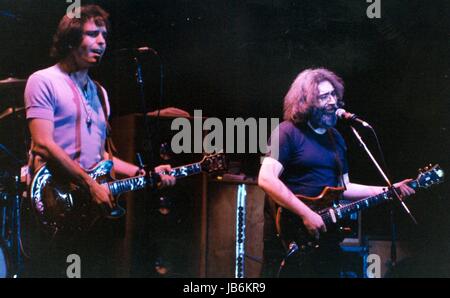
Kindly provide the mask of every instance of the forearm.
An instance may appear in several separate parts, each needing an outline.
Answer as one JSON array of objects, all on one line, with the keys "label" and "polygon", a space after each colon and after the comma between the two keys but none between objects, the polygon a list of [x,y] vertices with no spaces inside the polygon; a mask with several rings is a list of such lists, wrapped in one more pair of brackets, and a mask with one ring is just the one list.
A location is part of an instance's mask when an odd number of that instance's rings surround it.
[{"label": "forearm", "polygon": [[[135,165],[122,160],[120,158],[114,157],[113,156],[114,169],[115,173],[122,176],[130,177],[137,176],[140,169],[139,167]],[[105,153],[103,158],[107,159],[109,158],[109,154]]]},{"label": "forearm", "polygon": [[277,178],[273,177],[267,177],[260,175],[258,179],[258,183],[261,188],[279,205],[289,210],[295,214],[303,218],[313,211],[296,197],[285,185],[282,181]]},{"label": "forearm", "polygon": [[343,194],[344,198],[348,200],[356,200],[365,198],[377,195],[381,193],[385,190],[385,187],[379,186],[372,186],[353,183],[347,183],[346,186],[346,190]]},{"label": "forearm", "polygon": [[46,162],[50,162],[60,169],[69,176],[74,183],[85,188],[89,188],[91,184],[96,182],[76,163],[76,162],[72,160],[62,148],[55,143],[49,141],[44,144],[34,143],[32,149],[33,154],[37,155],[43,158]]},{"label": "forearm", "polygon": [[283,169],[283,165],[272,157],[264,159],[258,177],[258,185],[277,203],[300,217],[309,233],[317,238],[319,237],[319,231],[326,232],[326,227],[321,217],[312,210],[293,194],[279,178]]}]

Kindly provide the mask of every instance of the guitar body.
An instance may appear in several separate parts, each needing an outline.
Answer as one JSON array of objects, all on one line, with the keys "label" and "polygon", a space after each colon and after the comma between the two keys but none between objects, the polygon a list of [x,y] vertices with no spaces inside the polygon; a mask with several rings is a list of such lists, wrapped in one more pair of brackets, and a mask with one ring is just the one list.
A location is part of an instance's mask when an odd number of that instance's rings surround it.
[{"label": "guitar body", "polygon": [[[86,230],[102,215],[102,211],[99,205],[95,204],[91,199],[89,193],[65,179],[45,164],[37,171],[32,180],[30,190],[31,205],[40,224],[48,231],[53,234],[59,231],[71,232]],[[88,175],[101,184],[113,181],[110,175],[113,165],[112,161],[107,160],[101,162],[93,168],[87,171]]]},{"label": "guitar body", "polygon": [[[276,227],[277,233],[286,249],[288,249],[291,242],[295,241],[299,248],[304,251],[312,248],[316,248],[319,246],[319,242],[309,234],[301,219],[286,209],[280,207],[277,209],[276,220]],[[344,190],[344,187],[325,187],[319,195],[315,197],[311,197],[300,195],[296,195],[301,201],[314,211],[320,213],[321,211],[332,207],[339,199]],[[328,232],[332,232],[328,228]],[[326,237],[330,234],[323,236]]]},{"label": "guitar body", "polygon": [[[96,220],[102,216],[113,219],[122,217],[127,212],[117,204],[113,209],[94,203],[87,191],[75,185],[63,174],[46,164],[37,170],[32,180],[30,189],[31,207],[36,215],[39,225],[52,234],[63,230],[67,232],[77,232],[89,229],[94,224]],[[150,172],[145,176],[131,177],[119,180],[112,179],[110,174],[114,163],[110,160],[102,161],[93,168],[85,172],[100,184],[104,184],[109,190],[116,202],[119,195],[123,193],[142,189],[146,187],[155,188],[160,180],[160,174],[169,175],[176,178],[181,178],[200,173],[214,173],[226,170],[226,159],[224,153],[215,153],[204,156],[200,162],[177,167],[166,173],[154,173]]]}]

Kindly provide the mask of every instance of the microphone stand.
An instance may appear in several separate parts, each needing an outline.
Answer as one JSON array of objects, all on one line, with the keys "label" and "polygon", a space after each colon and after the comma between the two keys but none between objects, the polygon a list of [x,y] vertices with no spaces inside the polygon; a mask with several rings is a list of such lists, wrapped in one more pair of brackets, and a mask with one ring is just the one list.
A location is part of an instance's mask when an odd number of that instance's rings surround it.
[{"label": "microphone stand", "polygon": [[[143,141],[143,145],[144,151],[148,151],[149,155],[150,160],[153,160],[153,153],[151,141],[151,135],[149,127],[149,122],[147,116],[146,117],[147,111],[147,106],[145,96],[144,81],[142,71],[142,64],[139,57],[138,53],[133,57],[136,67],[136,82],[138,86],[139,90],[139,94],[141,102],[141,106],[144,119],[144,128],[145,136]],[[138,163],[143,163],[140,159]]]},{"label": "microphone stand", "polygon": [[[146,135],[144,142],[144,150],[148,151],[150,160],[153,162],[154,158],[154,154],[152,146],[151,138],[152,136],[150,128],[150,123],[147,116],[148,109],[145,98],[144,81],[142,71],[142,64],[139,57],[139,52],[133,57],[136,67],[136,81],[139,88],[139,94],[141,101],[141,107],[143,111],[144,122],[145,128],[144,130]],[[160,131],[159,130],[159,116],[163,94],[163,87],[164,73],[162,60],[160,56],[156,50],[150,49],[150,51],[158,57],[160,64],[160,81],[161,79],[160,88],[160,100],[158,110],[157,119],[156,132]]]},{"label": "microphone stand", "polygon": [[[387,184],[389,189],[393,195],[400,203],[403,208],[412,220],[416,225],[418,224],[415,218],[410,211],[404,202],[401,198],[397,191],[376,160],[364,142],[361,137],[353,126],[350,126],[352,130],[360,144],[365,150]],[[391,229],[392,227],[391,234],[391,266],[392,268],[396,266],[397,253],[396,246],[396,236],[397,232],[396,229],[394,212],[392,208],[390,212],[391,224]]]},{"label": "microphone stand", "polygon": [[[136,68],[136,80],[139,87],[141,102],[142,110],[143,110],[145,139],[144,140],[144,151],[148,152],[150,162],[146,164],[149,165],[149,169],[152,169],[156,165],[155,160],[155,155],[153,150],[152,141],[152,133],[151,133],[149,117],[147,115],[148,110],[146,105],[144,88],[144,82],[142,72],[142,65],[139,58],[138,52],[134,57]],[[160,111],[161,109],[163,96],[164,68],[163,60],[162,59],[158,52],[150,48],[151,52],[158,57],[160,65],[160,94],[159,103],[156,121],[156,125],[155,132],[157,133],[160,131],[159,126]],[[136,156],[138,164],[141,169],[145,167],[141,154],[137,152]],[[164,266],[157,258],[155,261],[156,266]],[[148,193],[144,191],[144,201],[147,201]],[[159,244],[155,242],[151,245],[159,249]],[[151,194],[152,196],[155,194]]]}]

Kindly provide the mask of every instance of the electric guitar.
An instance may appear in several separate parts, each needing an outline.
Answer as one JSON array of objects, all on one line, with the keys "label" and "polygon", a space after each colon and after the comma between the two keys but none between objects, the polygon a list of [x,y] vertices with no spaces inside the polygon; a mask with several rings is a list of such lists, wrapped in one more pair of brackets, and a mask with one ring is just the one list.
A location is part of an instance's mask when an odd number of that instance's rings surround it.
[{"label": "electric guitar", "polygon": [[[44,163],[36,172],[31,182],[30,188],[31,208],[35,213],[39,223],[49,232],[53,234],[59,231],[82,231],[90,228],[101,215],[111,218],[121,218],[127,211],[117,204],[111,209],[93,202],[87,190],[73,184]],[[227,170],[226,159],[224,153],[206,154],[200,162],[173,168],[170,172],[160,173],[150,173],[145,176],[138,176],[114,181],[110,174],[114,163],[110,160],[103,161],[85,172],[100,184],[106,185],[116,202],[120,194],[146,188],[155,189],[160,178],[159,174],[171,175],[176,178],[186,177],[204,172],[211,173]]]},{"label": "electric guitar", "polygon": [[[362,199],[344,205],[334,204],[339,198],[344,191],[344,187],[325,187],[319,196],[313,197],[309,197],[301,195],[295,195],[313,210],[322,217],[322,219],[327,228],[327,231],[339,231],[343,229],[339,225],[342,221],[350,217],[351,214],[361,211],[394,199],[394,195],[392,190],[388,190],[375,196]],[[276,217],[276,226],[277,232],[285,247],[290,251],[294,250],[306,253],[319,247],[320,242],[308,233],[300,218],[287,210],[278,207]],[[420,172],[418,176],[415,180],[409,182],[407,185],[415,190],[422,188],[428,188],[435,184],[443,182],[444,178],[444,171],[437,165],[428,167],[423,170],[419,170]],[[326,233],[320,238],[327,237]]]}]

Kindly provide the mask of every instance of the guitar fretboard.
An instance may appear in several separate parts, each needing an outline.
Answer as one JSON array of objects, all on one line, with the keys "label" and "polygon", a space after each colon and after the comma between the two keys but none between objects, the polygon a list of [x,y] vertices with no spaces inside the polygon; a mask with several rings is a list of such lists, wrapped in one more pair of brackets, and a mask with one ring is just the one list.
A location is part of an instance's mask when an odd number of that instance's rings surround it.
[{"label": "guitar fretboard", "polygon": [[[143,176],[134,177],[118,180],[109,183],[108,186],[113,196],[119,195],[123,193],[137,190],[142,189],[148,186],[152,187],[154,183],[153,179]],[[163,174],[169,175],[178,178],[186,177],[192,175],[200,173],[202,170],[200,162],[174,168],[169,172]]]},{"label": "guitar fretboard", "polygon": [[[392,190],[388,190],[375,196],[370,197],[359,200],[339,207],[333,208],[336,220],[341,220],[348,217],[352,214],[381,204],[382,203],[393,199],[394,195]],[[334,223],[333,217],[330,212],[330,208],[319,212],[326,225],[330,225]],[[419,186],[417,180],[410,181],[407,185],[416,190]]]},{"label": "guitar fretboard", "polygon": [[108,184],[108,186],[110,190],[112,195],[114,196],[127,192],[142,189],[146,187],[148,183],[148,179],[144,176],[137,176],[139,177],[125,178],[127,179],[117,180]]},{"label": "guitar fretboard", "polygon": [[177,178],[185,177],[196,174],[200,173],[202,169],[200,163],[195,163],[191,164],[174,168],[168,173],[163,173]]}]

